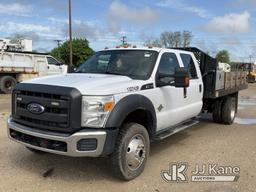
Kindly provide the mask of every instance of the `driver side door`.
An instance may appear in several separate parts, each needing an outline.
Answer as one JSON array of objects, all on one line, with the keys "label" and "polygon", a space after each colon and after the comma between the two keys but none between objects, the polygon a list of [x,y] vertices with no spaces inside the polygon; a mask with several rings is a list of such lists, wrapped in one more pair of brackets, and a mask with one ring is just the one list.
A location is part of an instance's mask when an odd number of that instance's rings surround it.
[{"label": "driver side door", "polygon": [[[186,104],[184,96],[184,92],[183,88],[176,88],[175,86],[171,86],[169,82],[174,82],[174,77],[165,77],[162,79],[161,77],[161,81],[169,85],[161,86],[159,82],[156,82],[158,97],[161,102],[157,108],[156,106],[157,114],[157,120],[158,118],[157,127],[157,131],[171,127],[178,124],[187,119],[186,112]],[[177,57],[176,53],[166,52],[162,54],[161,58],[156,75],[156,81],[160,80],[159,79],[159,74],[166,75],[170,76],[175,74],[175,68],[182,67],[180,64],[179,57]]]},{"label": "driver side door", "polygon": [[62,74],[64,69],[63,70],[64,65],[60,65],[60,64],[57,60],[52,57],[47,57],[46,60],[47,58],[48,67],[47,65],[48,70],[47,71],[47,75],[53,75]]}]

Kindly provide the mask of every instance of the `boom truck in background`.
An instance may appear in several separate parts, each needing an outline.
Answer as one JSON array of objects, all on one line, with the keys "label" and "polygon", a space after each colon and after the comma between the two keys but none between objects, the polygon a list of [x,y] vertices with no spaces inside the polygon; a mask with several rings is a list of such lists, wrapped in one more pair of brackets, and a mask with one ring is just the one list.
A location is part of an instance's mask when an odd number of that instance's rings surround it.
[{"label": "boom truck in background", "polygon": [[42,53],[38,53],[32,52],[32,40],[26,39],[20,39],[17,43],[13,43],[8,39],[0,39],[0,92],[5,93],[10,93],[15,85],[20,82],[37,77],[42,76],[58,74],[62,74],[67,72],[67,66],[63,64],[53,57],[48,54]]},{"label": "boom truck in background", "polygon": [[97,52],[83,64],[73,73],[39,78],[20,83],[15,87],[12,93],[12,112],[7,123],[9,138],[25,146],[33,152],[46,152],[75,157],[90,157],[109,156],[113,172],[118,177],[125,180],[130,180],[140,175],[143,171],[149,156],[150,145],[156,140],[160,140],[199,123],[197,116],[203,112],[212,114],[214,122],[228,125],[233,123],[238,107],[238,94],[240,90],[247,88],[246,73],[243,69],[236,67],[228,73],[218,69],[218,65],[216,60],[197,48],[175,49],[155,48],[151,47],[135,48],[124,47],[120,48],[108,49]]}]

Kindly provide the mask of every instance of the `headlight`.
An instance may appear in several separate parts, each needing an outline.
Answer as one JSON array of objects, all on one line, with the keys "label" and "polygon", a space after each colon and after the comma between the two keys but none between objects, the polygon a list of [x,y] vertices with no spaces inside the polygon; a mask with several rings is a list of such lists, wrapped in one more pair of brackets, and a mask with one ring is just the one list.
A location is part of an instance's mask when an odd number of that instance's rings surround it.
[{"label": "headlight", "polygon": [[103,127],[108,115],[113,108],[115,103],[114,104],[114,100],[113,96],[83,96],[82,99],[82,103],[81,126],[84,127]]}]

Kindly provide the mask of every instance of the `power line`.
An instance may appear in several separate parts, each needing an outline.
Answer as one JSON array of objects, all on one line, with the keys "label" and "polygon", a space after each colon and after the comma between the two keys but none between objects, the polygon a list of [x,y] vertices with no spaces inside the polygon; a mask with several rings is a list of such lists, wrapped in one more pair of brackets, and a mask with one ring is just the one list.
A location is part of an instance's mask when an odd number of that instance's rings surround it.
[{"label": "power line", "polygon": [[127,44],[127,37],[126,36],[122,36],[121,39],[121,40],[123,46]]},{"label": "power line", "polygon": [[60,42],[61,44],[62,40],[53,40],[57,43],[58,49],[60,46]]}]

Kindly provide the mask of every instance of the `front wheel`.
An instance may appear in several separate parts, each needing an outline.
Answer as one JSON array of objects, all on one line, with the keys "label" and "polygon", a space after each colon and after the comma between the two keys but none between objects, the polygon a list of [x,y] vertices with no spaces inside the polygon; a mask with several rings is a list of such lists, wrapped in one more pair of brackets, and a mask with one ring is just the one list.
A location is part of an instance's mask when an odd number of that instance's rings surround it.
[{"label": "front wheel", "polygon": [[111,159],[112,169],[115,175],[116,176],[124,180],[131,180],[135,178],[140,175],[143,171],[145,167],[146,162],[149,155],[150,144],[149,135],[145,127],[139,124],[135,123],[129,123],[123,125],[120,130],[116,145],[113,154],[111,155]]}]

